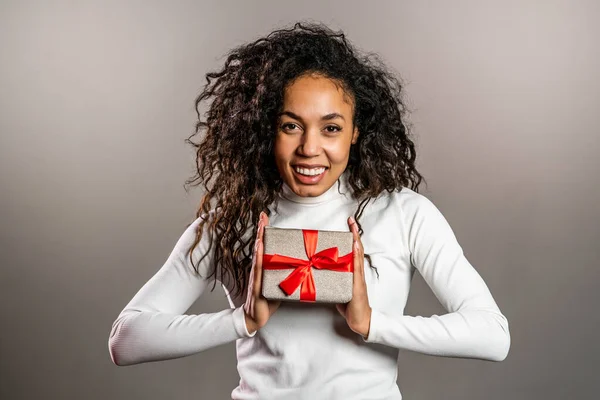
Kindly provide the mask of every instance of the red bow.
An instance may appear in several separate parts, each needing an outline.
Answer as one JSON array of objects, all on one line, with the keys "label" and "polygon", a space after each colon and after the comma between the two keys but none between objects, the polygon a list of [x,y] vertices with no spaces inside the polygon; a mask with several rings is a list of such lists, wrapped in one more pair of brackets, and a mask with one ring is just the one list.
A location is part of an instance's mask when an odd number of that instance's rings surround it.
[{"label": "red bow", "polygon": [[337,246],[325,249],[315,254],[318,238],[318,230],[302,230],[304,239],[305,250],[309,260],[305,260],[276,254],[263,254],[263,270],[269,270],[294,269],[279,285],[282,290],[289,296],[301,285],[300,300],[303,301],[314,302],[316,299],[316,291],[314,279],[312,272],[312,267],[340,272],[353,272],[353,253],[351,252],[339,258]]}]

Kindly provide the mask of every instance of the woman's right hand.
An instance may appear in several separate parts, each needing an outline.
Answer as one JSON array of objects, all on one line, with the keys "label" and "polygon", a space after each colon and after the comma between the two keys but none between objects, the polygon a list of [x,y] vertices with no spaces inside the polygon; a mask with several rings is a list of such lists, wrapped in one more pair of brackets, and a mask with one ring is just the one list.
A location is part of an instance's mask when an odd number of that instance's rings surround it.
[{"label": "woman's right hand", "polygon": [[264,228],[269,222],[268,216],[264,212],[260,212],[256,241],[255,243],[252,264],[252,268],[250,274],[246,301],[244,307],[246,325],[249,333],[253,333],[265,325],[271,316],[277,309],[280,305],[282,301],[277,301],[267,300],[262,294],[262,263],[264,250],[263,239]]}]

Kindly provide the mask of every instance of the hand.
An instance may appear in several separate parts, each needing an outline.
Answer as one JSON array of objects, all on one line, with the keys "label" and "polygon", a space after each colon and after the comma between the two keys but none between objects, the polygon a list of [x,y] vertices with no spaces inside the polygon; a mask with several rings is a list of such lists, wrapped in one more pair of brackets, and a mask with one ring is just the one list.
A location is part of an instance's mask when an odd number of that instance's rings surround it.
[{"label": "hand", "polygon": [[336,308],[345,319],[350,329],[366,338],[368,337],[371,318],[371,308],[369,304],[366,284],[364,276],[364,249],[360,237],[357,224],[353,217],[349,217],[348,222],[350,230],[353,234],[354,240],[353,248],[354,256],[353,291],[353,296],[351,301],[345,304],[337,304]]},{"label": "hand", "polygon": [[249,333],[253,333],[265,325],[271,316],[279,307],[281,302],[268,300],[262,296],[262,262],[264,249],[263,242],[263,238],[264,228],[269,222],[268,216],[263,212],[261,212],[257,232],[257,237],[255,243],[252,264],[252,268],[250,274],[246,300],[244,307],[246,325]]}]

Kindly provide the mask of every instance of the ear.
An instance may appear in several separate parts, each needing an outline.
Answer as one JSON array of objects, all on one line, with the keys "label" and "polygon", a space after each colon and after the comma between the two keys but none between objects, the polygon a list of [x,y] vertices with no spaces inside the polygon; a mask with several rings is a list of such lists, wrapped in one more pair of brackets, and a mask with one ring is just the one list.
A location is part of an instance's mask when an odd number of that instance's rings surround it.
[{"label": "ear", "polygon": [[356,144],[357,140],[358,140],[359,132],[357,127],[355,127],[353,132],[351,144]]}]

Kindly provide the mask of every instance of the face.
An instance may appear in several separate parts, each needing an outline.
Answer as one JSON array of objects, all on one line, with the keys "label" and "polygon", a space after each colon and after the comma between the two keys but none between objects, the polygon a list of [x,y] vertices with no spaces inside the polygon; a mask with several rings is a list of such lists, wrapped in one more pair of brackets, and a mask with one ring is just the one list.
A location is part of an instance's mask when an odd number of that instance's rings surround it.
[{"label": "face", "polygon": [[351,144],[357,143],[358,131],[353,125],[353,105],[351,100],[335,82],[328,78],[318,75],[307,75],[299,78],[285,89],[283,110],[279,117],[274,147],[276,165],[282,178],[295,194],[304,197],[313,197],[321,195],[331,187],[345,170],[348,162]]}]

